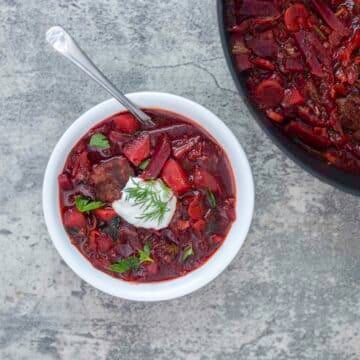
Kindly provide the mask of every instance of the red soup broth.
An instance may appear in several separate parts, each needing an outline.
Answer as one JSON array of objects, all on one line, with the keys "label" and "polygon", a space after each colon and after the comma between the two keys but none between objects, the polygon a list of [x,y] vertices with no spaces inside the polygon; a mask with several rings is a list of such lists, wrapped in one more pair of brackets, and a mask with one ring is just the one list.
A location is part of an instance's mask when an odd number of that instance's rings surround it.
[{"label": "red soup broth", "polygon": [[[182,116],[160,109],[146,110],[155,123],[155,127],[148,127],[141,124],[128,112],[117,114],[103,121],[89,130],[72,149],[66,161],[63,171],[59,176],[60,202],[63,224],[72,243],[93,266],[108,274],[126,281],[147,282],[171,279],[181,276],[203,265],[223,243],[236,217],[235,210],[236,193],[233,174],[228,158],[221,146],[200,126]],[[113,210],[111,203],[122,196],[122,189],[131,176],[147,179],[161,178],[177,197],[177,204],[175,213],[167,227],[159,230],[136,227],[128,223]],[[90,202],[101,202],[101,206],[93,210],[80,212],[75,202],[78,197]],[[89,144],[94,136],[100,136],[105,143],[103,149]],[[112,271],[119,263],[129,265],[119,271]],[[138,261],[146,251],[147,261]]]}]

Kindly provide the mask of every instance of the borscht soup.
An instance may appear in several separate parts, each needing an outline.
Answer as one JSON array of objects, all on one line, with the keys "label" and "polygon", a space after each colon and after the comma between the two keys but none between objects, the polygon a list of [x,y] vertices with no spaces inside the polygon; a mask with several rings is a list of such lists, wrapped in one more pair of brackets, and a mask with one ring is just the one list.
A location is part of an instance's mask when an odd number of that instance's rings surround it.
[{"label": "borscht soup", "polygon": [[230,48],[237,70],[243,74],[253,103],[278,127],[289,137],[314,154],[321,157],[328,163],[348,172],[360,174],[360,1],[358,0],[224,0],[225,8],[226,24],[229,34]]},{"label": "borscht soup", "polygon": [[236,217],[235,210],[236,193],[233,174],[227,156],[221,146],[203,129],[192,121],[181,116],[161,109],[150,109],[146,110],[156,125],[151,127],[142,125],[128,112],[119,113],[101,122],[89,130],[73,148],[69,154],[62,172],[58,178],[61,213],[63,224],[72,243],[93,266],[110,275],[128,281],[147,282],[171,279],[184,275],[205,263],[223,243]]}]

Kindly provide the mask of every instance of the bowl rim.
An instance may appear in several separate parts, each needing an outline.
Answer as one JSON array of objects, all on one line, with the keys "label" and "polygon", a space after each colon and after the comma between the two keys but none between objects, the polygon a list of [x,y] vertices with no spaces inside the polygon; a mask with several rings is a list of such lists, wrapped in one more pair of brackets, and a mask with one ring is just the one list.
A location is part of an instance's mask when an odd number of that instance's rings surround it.
[{"label": "bowl rim", "polygon": [[[112,115],[125,110],[115,99],[109,99],[93,107],[82,115],[70,125],[60,138],[52,152],[45,172],[42,195],[44,217],[50,236],[55,247],[66,264],[81,278],[94,287],[108,294],[125,299],[137,301],[158,301],[174,299],[188,294],[199,289],[209,283],[227,267],[239,251],[245,240],[251,225],[254,210],[255,194],[254,184],[251,169],[245,153],[237,139],[224,122],[204,107],[188,99],[167,93],[151,92],[136,92],[127,95],[130,99],[144,108],[160,108],[181,114],[201,126],[213,136],[221,145],[228,156],[235,177],[236,193],[236,205],[237,217],[221,247],[201,266],[193,271],[181,277],[160,282],[142,283],[128,282],[114,278],[94,268],[91,264],[71,243],[64,229],[61,219],[58,194],[57,176],[63,168],[66,159],[73,146],[91,127]],[[236,160],[230,157],[235,154]],[[220,141],[226,139],[225,144]],[[183,107],[183,111],[178,110]]]},{"label": "bowl rim", "polygon": [[233,80],[238,91],[248,110],[259,126],[279,149],[284,153],[296,164],[321,181],[350,194],[360,196],[360,176],[350,174],[340,170],[333,166],[328,165],[325,161],[313,155],[288,138],[265,117],[263,113],[259,111],[249,99],[244,81],[239,80],[241,77],[236,70],[236,67],[228,45],[228,33],[226,30],[224,19],[224,0],[217,0],[217,9],[218,27],[222,46],[227,65]]}]

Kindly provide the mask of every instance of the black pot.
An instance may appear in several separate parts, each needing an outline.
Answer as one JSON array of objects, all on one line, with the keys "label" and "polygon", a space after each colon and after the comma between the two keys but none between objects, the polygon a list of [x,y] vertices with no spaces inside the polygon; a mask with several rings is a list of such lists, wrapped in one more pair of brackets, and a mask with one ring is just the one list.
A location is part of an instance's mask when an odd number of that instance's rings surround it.
[{"label": "black pot", "polygon": [[250,112],[260,126],[275,144],[296,163],[311,174],[323,181],[335,187],[343,190],[352,194],[360,196],[360,176],[347,173],[327,164],[325,161],[315,155],[310,153],[290,139],[278,128],[260,111],[251,103],[247,95],[247,91],[245,83],[245,76],[237,71],[230,51],[228,34],[224,20],[224,0],[217,0],[217,10],[220,33],[223,48],[226,60],[232,76],[240,95],[244,100]]}]

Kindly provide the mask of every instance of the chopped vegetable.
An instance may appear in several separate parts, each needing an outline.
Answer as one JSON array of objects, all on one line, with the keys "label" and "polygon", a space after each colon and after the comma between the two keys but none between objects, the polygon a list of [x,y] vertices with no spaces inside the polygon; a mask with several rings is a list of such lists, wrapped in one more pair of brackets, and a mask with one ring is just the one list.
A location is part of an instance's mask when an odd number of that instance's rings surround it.
[{"label": "chopped vegetable", "polygon": [[201,220],[197,220],[192,226],[194,229],[200,232],[203,232],[205,228],[206,224],[204,220],[200,219]]},{"label": "chopped vegetable", "polygon": [[284,116],[278,112],[276,112],[271,109],[267,109],[266,111],[266,115],[272,120],[277,123],[280,123],[284,121]]},{"label": "chopped vegetable", "polygon": [[356,50],[360,48],[360,29],[358,29],[350,39],[346,45],[344,50],[341,52],[340,57],[343,64],[345,66],[349,65],[349,64],[351,60],[351,56],[355,51]]},{"label": "chopped vegetable", "polygon": [[150,159],[147,159],[143,161],[139,164],[138,168],[139,166],[139,169],[144,170],[147,168],[150,162]]},{"label": "chopped vegetable", "polygon": [[266,79],[259,83],[255,90],[255,96],[256,100],[260,106],[267,107],[274,107],[280,104],[283,99],[284,95],[284,90],[280,83],[276,80],[270,79]]},{"label": "chopped vegetable", "polygon": [[274,36],[272,30],[268,30],[263,32],[262,32],[251,38],[247,41],[247,45],[257,56],[262,57],[270,57],[270,58],[275,56],[278,50],[278,46],[274,38]]},{"label": "chopped vegetable", "polygon": [[132,270],[137,270],[140,265],[140,261],[138,257],[132,256],[124,259],[123,259],[116,263],[111,265],[110,270],[114,272],[121,273],[123,273]]},{"label": "chopped vegetable", "polygon": [[214,193],[220,193],[220,186],[216,178],[208,171],[202,168],[198,167],[196,167],[194,175],[194,183],[196,187],[201,188],[206,188],[213,192]]},{"label": "chopped vegetable", "polygon": [[88,198],[86,198],[82,196],[77,196],[75,200],[75,204],[78,211],[83,212],[87,212],[100,208],[104,206],[104,203],[101,201],[94,201]]},{"label": "chopped vegetable", "polygon": [[64,214],[63,218],[65,227],[70,228],[78,229],[82,229],[86,228],[86,219],[84,215],[75,209],[73,207],[72,209],[68,209]]},{"label": "chopped vegetable", "polygon": [[344,36],[345,36],[349,35],[349,31],[330,9],[322,0],[311,0],[317,10],[329,26],[340,34]]},{"label": "chopped vegetable", "polygon": [[153,262],[153,260],[150,256],[151,248],[150,250],[150,246],[147,242],[147,244],[145,244],[143,250],[139,250],[139,256],[131,256],[121,260],[120,261],[116,263],[111,265],[110,268],[111,271],[119,273],[123,273],[132,270],[137,270],[140,266],[142,264],[146,262]]},{"label": "chopped vegetable", "polygon": [[307,144],[311,145],[316,148],[319,149],[327,148],[331,143],[325,128],[313,128],[305,124],[298,122],[293,121],[286,127],[286,131],[293,136],[295,136],[302,141]]},{"label": "chopped vegetable", "polygon": [[182,260],[182,262],[184,262],[190,257],[194,255],[194,251],[192,245],[187,246],[184,250],[181,258]]},{"label": "chopped vegetable", "polygon": [[139,257],[140,263],[149,262],[153,262],[153,260],[150,255],[151,255],[151,249],[149,243],[147,243],[144,245],[144,249],[139,251]]},{"label": "chopped vegetable", "polygon": [[143,133],[131,141],[126,144],[123,149],[123,152],[128,159],[136,166],[140,165],[142,161],[148,157],[150,153],[150,139],[149,134],[145,133]]},{"label": "chopped vegetable", "polygon": [[111,119],[117,129],[126,133],[130,134],[134,133],[138,130],[140,126],[138,120],[131,114],[127,112],[120,114],[116,115]]},{"label": "chopped vegetable", "polygon": [[179,164],[176,160],[170,158],[164,166],[161,177],[170,188],[174,191],[179,194],[183,193],[190,189],[190,185],[187,178],[186,174]]},{"label": "chopped vegetable", "polygon": [[284,107],[288,107],[296,105],[300,105],[304,103],[305,99],[304,98],[297,88],[288,88],[290,89],[286,89],[284,94],[284,98],[282,102],[282,106]]},{"label": "chopped vegetable", "polygon": [[204,210],[201,197],[197,196],[195,196],[193,200],[190,203],[188,207],[188,214],[191,219],[196,220],[202,219],[204,215]]},{"label": "chopped vegetable", "polygon": [[185,155],[199,142],[200,138],[200,136],[194,136],[196,137],[187,138],[173,141],[172,144],[172,149],[174,157],[178,159],[182,158]]},{"label": "chopped vegetable", "polygon": [[294,32],[304,28],[306,25],[307,18],[309,17],[309,13],[308,11],[303,4],[298,3],[291,6],[285,11],[284,17],[284,21],[286,26],[288,30]]},{"label": "chopped vegetable", "polygon": [[106,136],[100,133],[97,133],[93,135],[92,136],[89,143],[90,146],[93,147],[101,149],[106,149],[110,147],[110,144]]},{"label": "chopped vegetable", "polygon": [[124,145],[131,140],[131,135],[123,133],[116,131],[111,131],[109,134],[109,140],[110,140],[112,144],[116,145],[117,148],[121,151],[122,151]]},{"label": "chopped vegetable", "polygon": [[238,70],[241,71],[245,71],[250,69],[253,67],[253,63],[251,61],[250,63],[250,58],[249,54],[236,54],[235,57],[235,62]]},{"label": "chopped vegetable", "polygon": [[216,203],[216,198],[214,194],[210,189],[206,189],[206,193],[207,199],[208,202],[211,207],[212,208],[216,208],[217,202]]},{"label": "chopped vegetable", "polygon": [[306,61],[310,68],[312,74],[318,77],[323,77],[324,73],[320,63],[318,59],[318,54],[315,49],[309,38],[309,33],[302,30],[300,30],[300,31],[294,34],[298,45],[300,49],[305,57]]},{"label": "chopped vegetable", "polygon": [[101,253],[107,253],[113,246],[113,241],[109,234],[104,233],[100,233],[96,240],[98,248]]},{"label": "chopped vegetable", "polygon": [[266,59],[262,58],[256,58],[252,60],[252,63],[263,69],[268,70],[270,71],[275,70],[275,65],[270,61]]},{"label": "chopped vegetable", "polygon": [[149,179],[153,179],[157,178],[161,171],[165,163],[169,157],[171,152],[170,142],[167,136],[162,136],[158,141],[151,159],[149,164],[146,169],[141,175],[145,180]]},{"label": "chopped vegetable", "polygon": [[64,190],[70,190],[74,187],[73,186],[69,177],[67,174],[64,173],[60,175],[59,174],[58,179],[59,187]]}]

